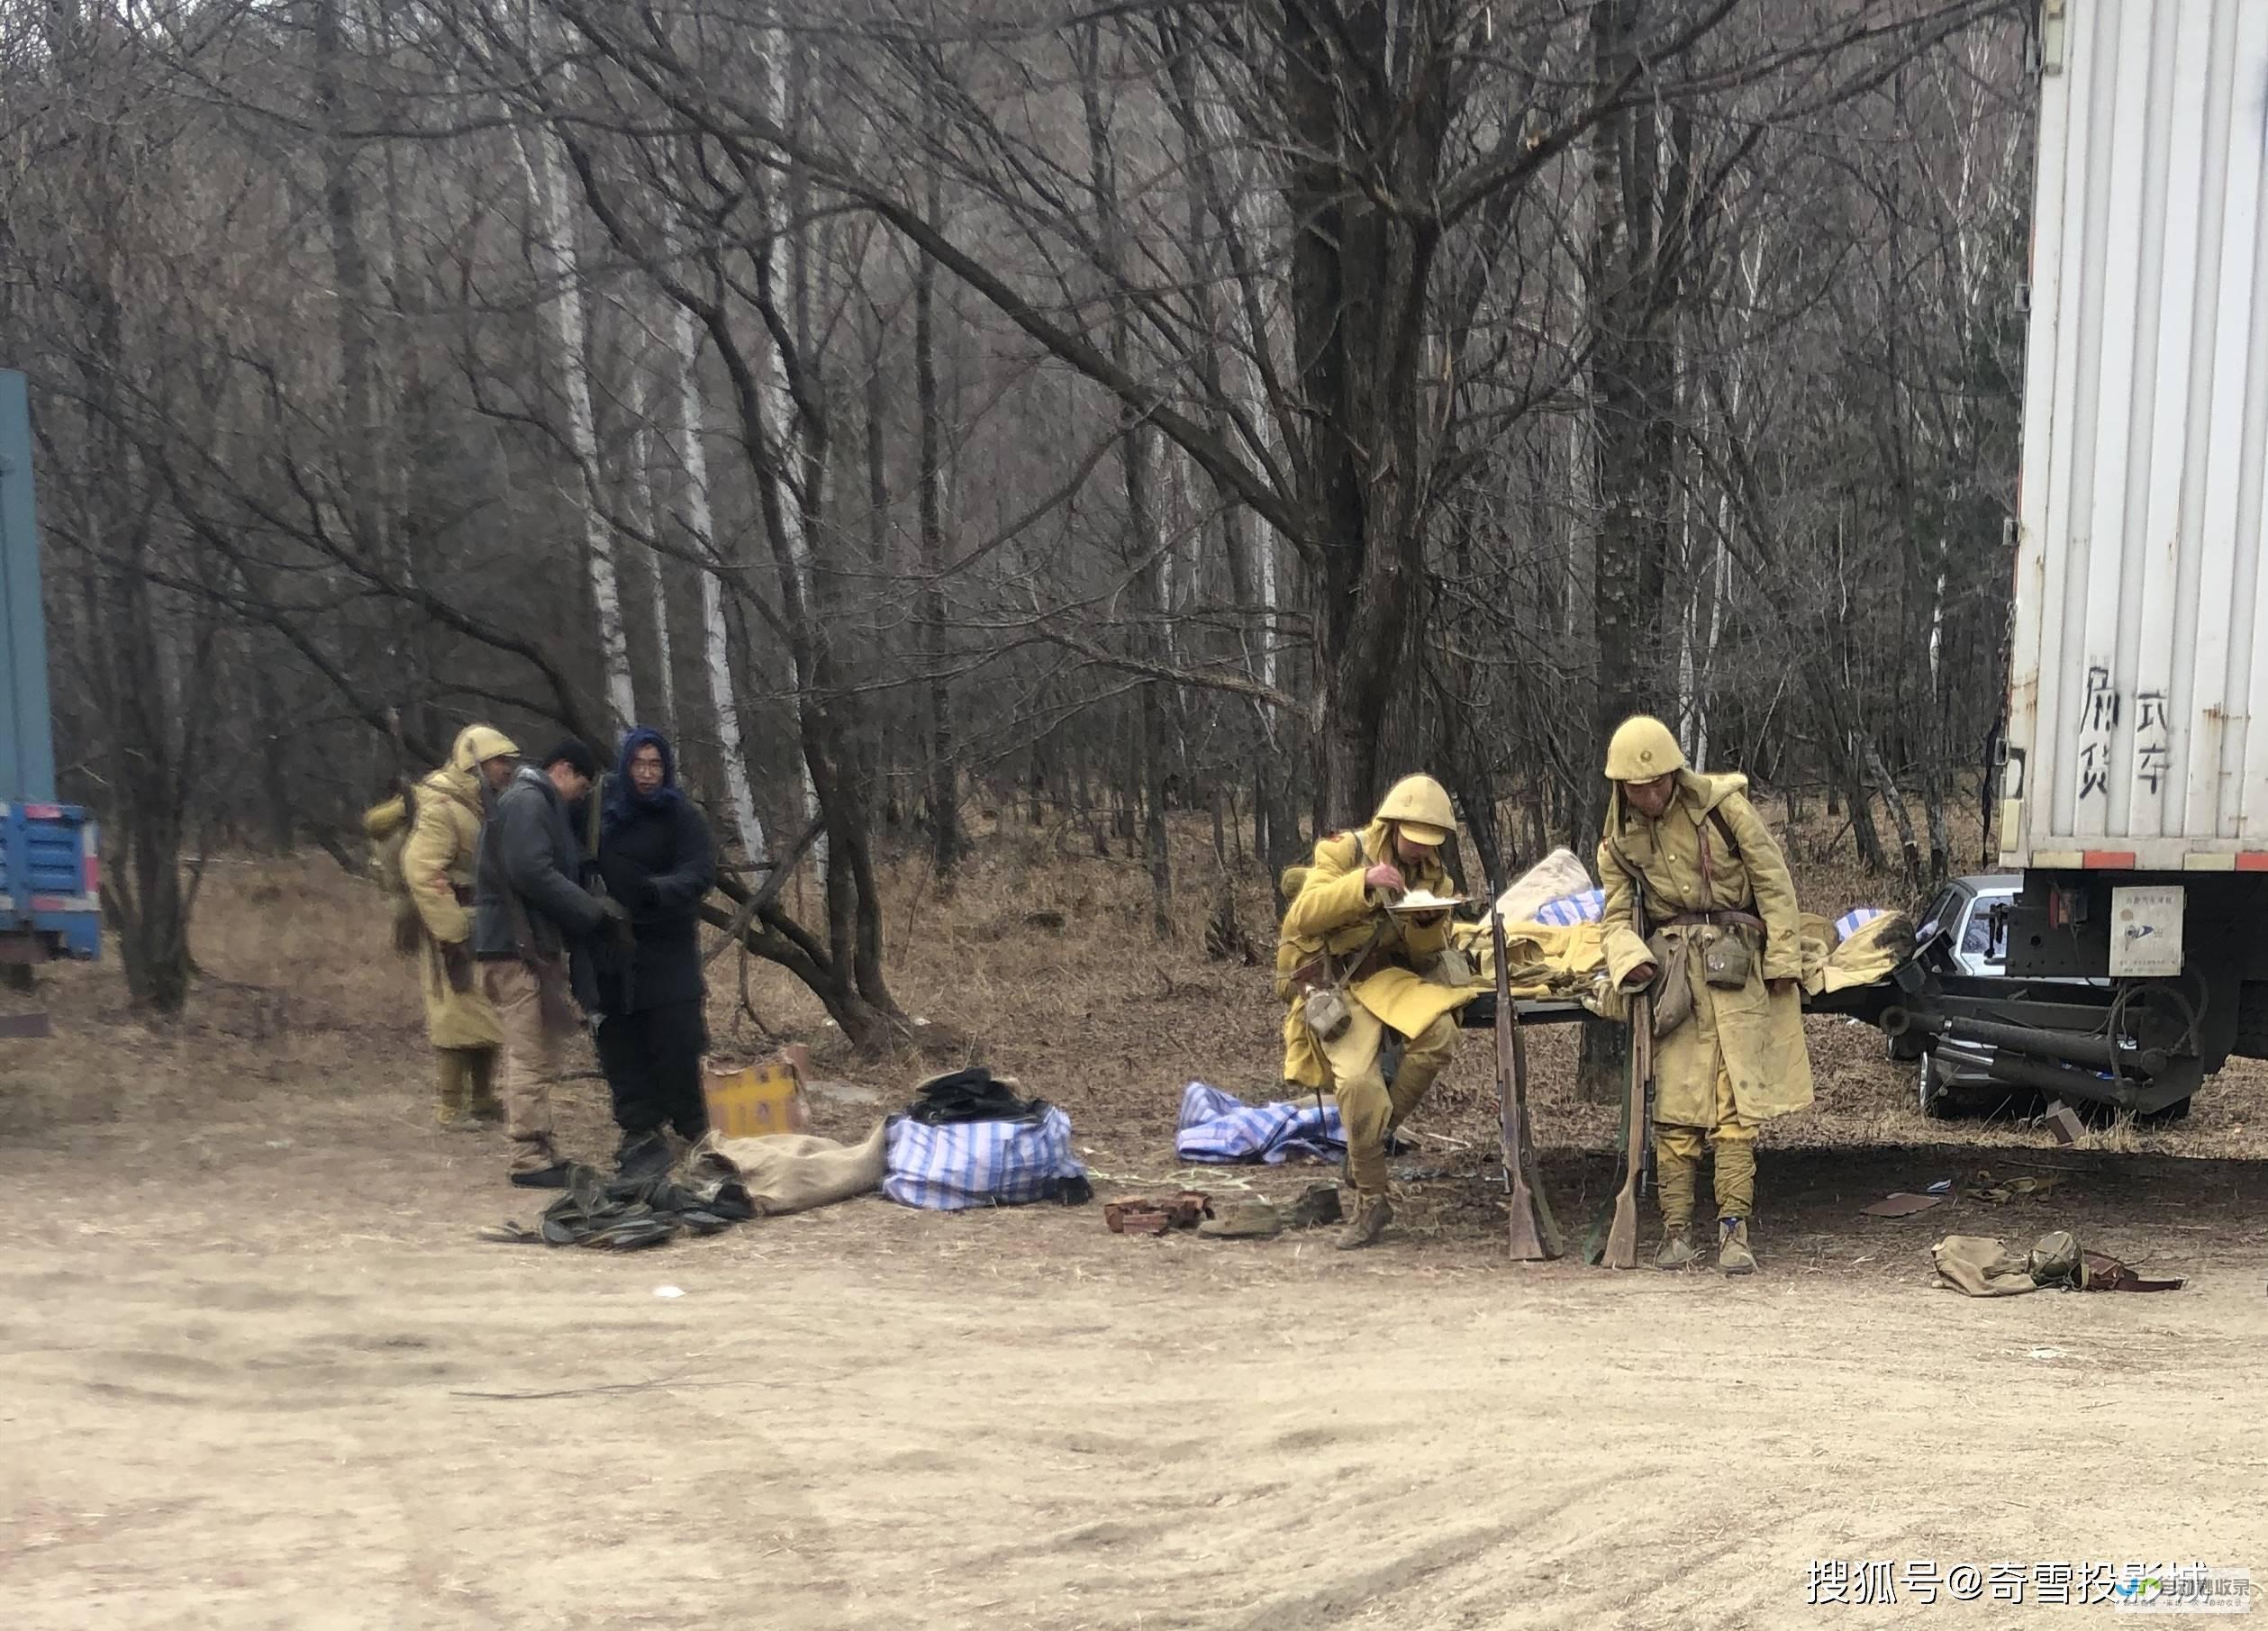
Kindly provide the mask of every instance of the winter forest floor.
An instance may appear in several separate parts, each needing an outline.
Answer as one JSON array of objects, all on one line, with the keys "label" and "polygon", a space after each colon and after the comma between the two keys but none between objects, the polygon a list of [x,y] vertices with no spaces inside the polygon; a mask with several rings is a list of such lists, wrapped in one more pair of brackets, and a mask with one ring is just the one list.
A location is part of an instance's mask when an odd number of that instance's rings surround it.
[{"label": "winter forest floor", "polygon": [[[1254,1243],[1110,1237],[1096,1206],[937,1218],[869,1200],[627,1257],[478,1244],[476,1227],[541,1209],[503,1183],[501,1140],[432,1130],[414,990],[388,956],[376,895],[321,860],[213,865],[195,925],[203,984],[178,1025],[135,1022],[113,963],[42,976],[55,1037],[0,1046],[0,1620],[30,1627],[829,1626],[1733,1626],[2021,1624],[2037,1610],[2001,1601],[1811,1607],[1812,1561],[1976,1565],[2191,1561],[2268,1571],[2268,1436],[2256,1409],[2268,1181],[2268,1074],[2251,1065],[2209,1083],[2187,1122],[2064,1150],[2027,1127],[1926,1122],[1873,1032],[1814,1020],[1819,1109],[1771,1129],[1753,1282],[1505,1262],[1486,1037],[1475,1035],[1417,1122],[1420,1169],[1385,1246],[1345,1257],[1318,1234]],[[898,997],[1069,1111],[1102,1198],[1183,1182],[1170,1146],[1180,1088],[1194,1077],[1258,1098],[1274,1092],[1277,1019],[1266,971],[1205,960],[1211,862],[1191,829],[1179,940],[1158,948],[1138,864],[1061,853],[1051,833],[990,832],[950,902],[904,870],[887,921]],[[1928,1242],[1953,1231],[2028,1240],[2052,1227],[2191,1285],[2167,1298],[2038,1296],[1982,1303],[1929,1288]],[[1562,1219],[1586,1219],[1610,1179],[1614,1110],[1574,1099],[1572,1031],[1534,1033],[1534,1115]],[[747,1004],[771,1028],[813,1044],[820,1131],[855,1135],[905,1094],[920,1067],[853,1060],[785,980],[755,967]],[[1857,1215],[1892,1189],[2065,1169],[2050,1194],[1995,1208],[1968,1197],[1903,1222]],[[1797,847],[1806,905],[1828,911],[1901,893]],[[572,1083],[561,1116],[568,1154],[596,1161],[612,1145],[596,1077]],[[712,965],[718,1051],[756,1051],[735,956]],[[1215,1196],[1292,1194],[1318,1173],[1300,1168],[1205,1173]],[[1269,921],[1256,878],[1239,901],[1247,931]]]}]

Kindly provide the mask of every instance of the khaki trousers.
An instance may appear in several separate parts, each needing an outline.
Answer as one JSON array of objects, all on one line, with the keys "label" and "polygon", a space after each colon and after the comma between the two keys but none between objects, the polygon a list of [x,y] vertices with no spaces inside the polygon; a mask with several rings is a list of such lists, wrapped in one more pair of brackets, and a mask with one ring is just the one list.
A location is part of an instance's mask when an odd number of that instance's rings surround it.
[{"label": "khaki trousers", "polygon": [[511,1170],[515,1173],[541,1171],[557,1164],[549,1099],[550,1087],[560,1074],[562,1037],[545,1023],[538,977],[519,959],[484,961],[480,965],[483,990],[496,1010],[504,1037],[500,1087],[506,1119],[506,1133],[512,1143]]},{"label": "khaki trousers", "polygon": [[1389,1187],[1384,1146],[1387,1134],[1408,1117],[1453,1056],[1458,1034],[1453,1018],[1444,1015],[1407,1041],[1391,1089],[1383,1077],[1380,1057],[1387,1028],[1358,1001],[1349,1001],[1350,1023],[1335,1040],[1320,1043],[1333,1076],[1333,1088],[1347,1144],[1349,1175],[1359,1196],[1383,1196]]},{"label": "khaki trousers", "polygon": [[485,1047],[437,1047],[437,1082],[436,1119],[442,1127],[453,1127],[467,1117],[501,1116],[501,1107],[495,1097],[494,1074],[497,1048]]},{"label": "khaki trousers", "polygon": [[1698,1170],[1705,1152],[1713,1152],[1713,1183],[1718,1218],[1746,1219],[1754,1210],[1757,1126],[1741,1117],[1737,1108],[1732,1083],[1719,1056],[1715,1074],[1715,1123],[1708,1128],[1657,1122],[1654,1132],[1659,1198],[1665,1228],[1691,1223],[1696,1196]]}]

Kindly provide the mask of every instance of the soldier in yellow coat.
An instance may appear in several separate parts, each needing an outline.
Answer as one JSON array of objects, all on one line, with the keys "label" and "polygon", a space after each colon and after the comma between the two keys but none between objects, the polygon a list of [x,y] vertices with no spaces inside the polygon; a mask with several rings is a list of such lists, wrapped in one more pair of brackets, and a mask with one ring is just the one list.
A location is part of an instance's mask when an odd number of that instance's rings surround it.
[{"label": "soldier in yellow coat", "polygon": [[[1413,775],[1394,784],[1366,829],[1319,839],[1280,928],[1277,993],[1286,1001],[1284,1077],[1303,1088],[1333,1088],[1347,1144],[1347,1165],[1357,1195],[1353,1216],[1338,1243],[1342,1250],[1373,1245],[1392,1219],[1384,1149],[1388,1133],[1411,1113],[1454,1054],[1456,1032],[1450,1012],[1473,993],[1469,983],[1445,984],[1456,970],[1444,965],[1450,930],[1447,911],[1413,914],[1388,911],[1408,892],[1421,889],[1447,897],[1452,889],[1438,850],[1454,831],[1456,817],[1447,793],[1431,777]],[[1384,1077],[1381,1055],[1389,1028],[1406,1040],[1391,1087]]]},{"label": "soldier in yellow coat", "polygon": [[1780,847],[1746,796],[1745,776],[1697,775],[1662,721],[1640,716],[1618,728],[1608,748],[1607,775],[1613,784],[1598,865],[1606,893],[1602,921],[1608,971],[1622,991],[1653,990],[1656,1038],[1655,1152],[1665,1234],[1655,1264],[1664,1269],[1685,1267],[1701,1257],[1692,1229],[1699,1168],[1704,1153],[1713,1153],[1718,1264],[1727,1274],[1755,1272],[1748,1227],[1755,1200],[1756,1133],[1763,1121],[1810,1106],[1813,1089],[1801,1019],[1800,922],[1792,879]]},{"label": "soldier in yellow coat", "polygon": [[445,1129],[460,1130],[503,1117],[493,1082],[503,1034],[498,1015],[474,979],[470,941],[473,866],[484,816],[484,793],[511,776],[518,752],[512,740],[489,726],[473,725],[458,733],[448,764],[422,779],[410,801],[393,800],[365,817],[370,835],[383,842],[406,820],[411,825],[398,854],[401,882],[414,916],[413,939],[425,1003],[429,1039],[437,1055],[436,1119]]}]

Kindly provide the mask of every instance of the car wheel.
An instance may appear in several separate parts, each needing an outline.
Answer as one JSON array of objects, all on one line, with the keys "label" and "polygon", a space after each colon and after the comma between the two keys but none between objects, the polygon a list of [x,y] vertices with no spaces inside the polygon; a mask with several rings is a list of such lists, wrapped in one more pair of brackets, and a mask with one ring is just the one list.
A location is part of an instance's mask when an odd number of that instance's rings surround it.
[{"label": "car wheel", "polygon": [[2186,1120],[2191,1110],[2191,1098],[2185,1097],[2149,1113],[2137,1117],[2137,1124],[2144,1127],[2158,1127]]},{"label": "car wheel", "polygon": [[1918,1068],[1918,1097],[1919,1112],[1927,1119],[1936,1120],[1953,1119],[1956,1114],[1956,1107],[1937,1070],[1933,1054],[1924,1053]]}]

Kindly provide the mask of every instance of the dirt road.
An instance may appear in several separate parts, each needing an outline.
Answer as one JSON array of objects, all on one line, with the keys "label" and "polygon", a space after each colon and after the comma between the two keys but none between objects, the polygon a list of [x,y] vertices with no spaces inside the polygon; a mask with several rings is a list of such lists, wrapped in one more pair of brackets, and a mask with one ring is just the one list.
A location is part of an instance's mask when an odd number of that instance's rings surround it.
[{"label": "dirt road", "polygon": [[[1991,1602],[1812,1607],[1813,1560],[1989,1564],[2196,1560],[2268,1572],[2268,1435],[2256,1407],[2268,1308],[2258,1247],[2216,1256],[2210,1233],[2169,1234],[2195,1287],[2173,1297],[2039,1296],[1984,1304],[1928,1289],[1915,1224],[1854,1231],[1843,1192],[1875,1175],[1816,1166],[1754,1282],[1503,1264],[1485,1228],[1424,1221],[1377,1253],[1343,1258],[1311,1237],[1251,1245],[1110,1238],[1092,1209],[933,1219],[868,1201],[626,1258],[475,1244],[469,1228],[513,1209],[487,1150],[424,1132],[407,1098],[203,1126],[179,1147],[122,1127],[12,1146],[0,1295],[0,1623],[28,1627],[948,1626],[1266,1627],[2003,1626],[2077,1611]],[[2213,1228],[2200,1195],[2257,1201],[2260,1169],[2231,1164],[2127,1200],[2124,1233]]]}]

